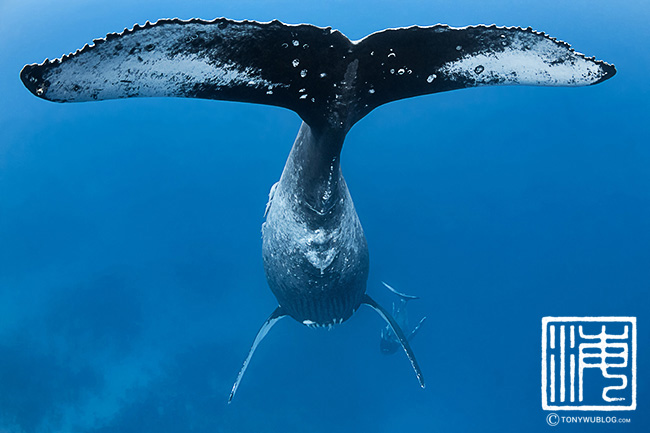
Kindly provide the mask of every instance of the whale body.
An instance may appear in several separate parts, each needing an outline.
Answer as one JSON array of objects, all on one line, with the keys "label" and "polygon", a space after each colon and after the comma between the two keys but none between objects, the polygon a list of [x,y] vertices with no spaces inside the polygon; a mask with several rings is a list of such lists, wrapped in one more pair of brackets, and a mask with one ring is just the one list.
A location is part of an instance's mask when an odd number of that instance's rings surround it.
[{"label": "whale body", "polygon": [[278,320],[288,316],[309,327],[330,327],[347,321],[363,303],[373,308],[386,322],[404,349],[422,388],[425,380],[407,339],[394,318],[365,292],[369,266],[368,246],[340,167],[340,155],[345,137],[352,126],[378,106],[399,99],[471,87],[494,85],[576,86],[597,84],[616,74],[614,66],[576,52],[569,45],[529,28],[487,26],[483,25],[455,28],[444,25],[387,29],[353,42],[336,30],[306,24],[290,25],[278,22],[235,21],[223,18],[210,21],[167,19],[113,33],[61,58],[25,66],[20,75],[25,86],[37,97],[56,102],[80,102],[122,98],[163,96],[238,101],[279,106],[295,111],[303,121],[279,181],[272,187],[263,228],[262,254],[267,281],[279,304],[260,328],[231,391],[230,403],[259,343]]}]

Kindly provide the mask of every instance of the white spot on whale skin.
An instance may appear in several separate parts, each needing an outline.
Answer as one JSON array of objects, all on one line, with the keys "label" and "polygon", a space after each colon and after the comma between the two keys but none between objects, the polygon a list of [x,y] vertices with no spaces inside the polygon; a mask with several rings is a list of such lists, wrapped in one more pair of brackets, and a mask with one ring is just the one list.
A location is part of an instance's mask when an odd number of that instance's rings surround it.
[{"label": "white spot on whale skin", "polygon": [[305,99],[309,96],[306,94],[302,94],[304,95],[301,95],[299,99]]},{"label": "white spot on whale skin", "polygon": [[432,74],[427,77],[427,81],[428,83],[432,83],[437,77],[437,75],[436,74]]},{"label": "white spot on whale skin", "polygon": [[390,53],[389,53],[387,57],[396,57],[396,54],[392,52]]},{"label": "white spot on whale skin", "polygon": [[300,76],[303,78],[307,76],[307,72],[309,72],[305,69],[303,69],[302,71],[301,69]]},{"label": "white spot on whale skin", "polygon": [[304,243],[307,247],[304,253],[305,256],[311,265],[320,270],[321,275],[323,275],[325,270],[332,264],[336,256],[337,250],[331,242],[332,239],[338,237],[340,234],[340,229],[332,230],[317,229],[304,237]]},{"label": "white spot on whale skin", "polygon": [[300,63],[299,59],[294,59],[292,62],[293,67],[297,67]]},{"label": "white spot on whale skin", "polygon": [[462,46],[458,45],[457,47],[456,45],[456,50],[458,51],[462,50]]},{"label": "white spot on whale skin", "polygon": [[324,78],[328,75],[325,73],[321,73],[320,76],[322,78]]},{"label": "white spot on whale skin", "polygon": [[399,75],[402,75],[406,72],[405,69],[401,68],[403,69],[399,69],[398,72]]},{"label": "white spot on whale skin", "polygon": [[316,322],[309,320],[304,320],[302,323],[307,326],[312,326],[316,325]]},{"label": "white spot on whale skin", "polygon": [[369,88],[368,93],[374,94],[372,93],[375,93],[375,89],[370,89]]},{"label": "white spot on whale skin", "polygon": [[293,46],[299,46],[299,44],[300,44],[298,40],[293,40],[292,42]]}]

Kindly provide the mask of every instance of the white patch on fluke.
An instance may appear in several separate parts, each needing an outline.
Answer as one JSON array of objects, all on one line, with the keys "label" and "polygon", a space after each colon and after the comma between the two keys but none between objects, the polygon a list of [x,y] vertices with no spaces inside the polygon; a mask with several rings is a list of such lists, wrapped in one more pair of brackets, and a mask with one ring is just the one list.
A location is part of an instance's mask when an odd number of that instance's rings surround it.
[{"label": "white patch on fluke", "polygon": [[577,86],[591,84],[602,78],[605,73],[599,64],[572,51],[566,46],[531,33],[513,34],[508,42],[503,41],[508,47],[502,51],[483,52],[479,54],[469,54],[456,61],[446,63],[439,70],[447,79],[454,80],[460,79],[469,81],[479,85],[511,84],[557,86]]},{"label": "white patch on fluke", "polygon": [[[65,58],[56,66],[47,70],[43,77],[49,84],[44,91],[46,97],[53,100],[76,101],[101,100],[137,96],[184,96],[203,86],[209,86],[214,88],[240,86],[263,88],[267,86],[287,87],[280,83],[274,83],[262,78],[262,71],[252,66],[245,66],[226,60],[227,56],[220,61],[218,55],[219,47],[214,48],[214,54],[208,55],[201,52],[178,52],[177,45],[197,39],[195,25],[167,24],[149,28],[145,31],[136,31],[105,40],[72,56]],[[228,30],[215,29],[209,31],[219,31],[224,38],[229,37]],[[239,32],[235,37],[246,37],[246,32]]]}]

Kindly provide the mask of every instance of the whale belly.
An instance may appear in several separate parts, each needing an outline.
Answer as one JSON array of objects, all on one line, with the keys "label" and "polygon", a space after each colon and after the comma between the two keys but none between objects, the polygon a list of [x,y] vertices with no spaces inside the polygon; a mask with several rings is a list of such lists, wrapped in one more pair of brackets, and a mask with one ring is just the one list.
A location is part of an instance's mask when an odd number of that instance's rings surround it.
[{"label": "whale belly", "polygon": [[279,184],[269,207],[266,221],[262,226],[263,242],[263,260],[268,284],[284,311],[298,321],[309,326],[330,326],[347,320],[360,305],[365,292],[369,265],[367,243],[359,220],[348,191],[343,181],[343,190],[338,201],[325,212],[317,212],[300,202],[292,192]]}]

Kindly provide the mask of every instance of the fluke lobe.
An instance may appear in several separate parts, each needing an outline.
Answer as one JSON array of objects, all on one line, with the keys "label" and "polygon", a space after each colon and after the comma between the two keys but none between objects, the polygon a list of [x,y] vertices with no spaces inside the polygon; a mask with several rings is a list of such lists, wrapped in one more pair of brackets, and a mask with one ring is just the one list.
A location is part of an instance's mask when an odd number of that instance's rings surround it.
[{"label": "fluke lobe", "polygon": [[393,100],[457,89],[488,85],[580,86],[596,84],[614,76],[615,67],[573,51],[569,45],[529,28],[486,26],[455,28],[444,25],[388,29],[353,42],[338,31],[304,24],[291,26],[280,22],[234,21],[222,18],[211,21],[169,19],[114,33],[62,58],[23,67],[20,79],[35,96],[55,102],[75,102],[147,96],[167,96],[248,102],[280,106],[293,110],[304,120],[279,181],[271,190],[263,231],[263,260],[268,283],[279,304],[260,329],[232,389],[229,402],[233,397],[258,344],[278,320],[288,315],[307,326],[328,327],[345,322],[363,303],[372,307],[390,325],[406,353],[423,388],[424,379],[406,337],[391,315],[365,293],[369,266],[367,242],[340,168],[340,151],[349,128],[375,108]]}]

